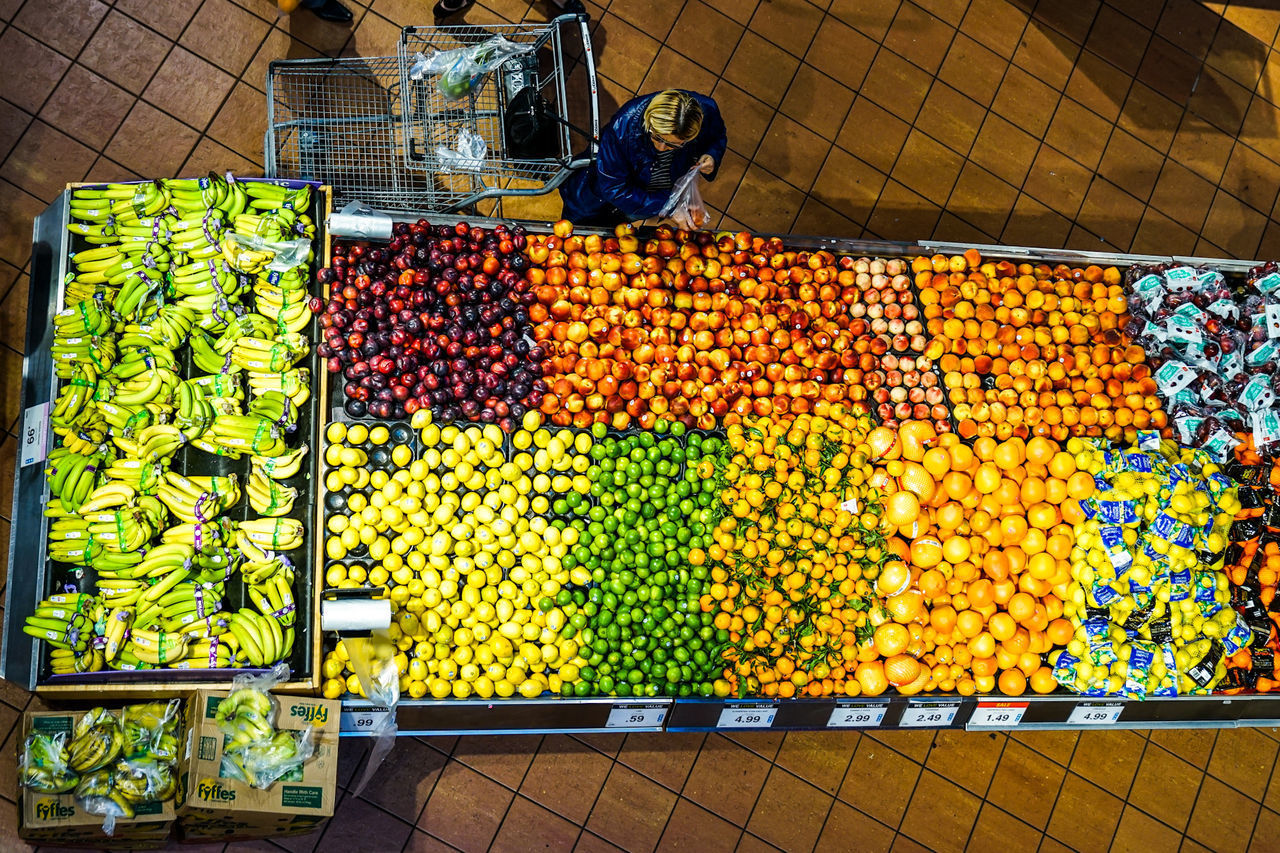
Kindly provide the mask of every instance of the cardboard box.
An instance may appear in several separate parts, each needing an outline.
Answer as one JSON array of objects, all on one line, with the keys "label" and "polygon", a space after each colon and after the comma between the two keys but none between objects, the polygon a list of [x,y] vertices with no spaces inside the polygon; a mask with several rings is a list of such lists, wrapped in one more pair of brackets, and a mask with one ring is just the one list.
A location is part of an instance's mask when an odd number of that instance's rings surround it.
[{"label": "cardboard box", "polygon": [[192,728],[179,773],[185,795],[178,809],[178,827],[183,841],[227,841],[306,834],[332,816],[336,802],[340,701],[275,695],[279,706],[274,726],[279,730],[300,730],[310,725],[315,727],[315,755],[303,766],[301,781],[278,781],[263,791],[239,780],[221,777],[220,772],[225,737],[215,719],[216,707],[228,692],[200,690],[196,693]]},{"label": "cardboard box", "polygon": [[[113,836],[106,836],[102,830],[103,816],[85,813],[76,803],[72,793],[55,795],[39,793],[18,787],[19,837],[31,842],[53,842],[60,846],[123,849],[156,849],[166,844],[175,820],[175,800],[145,804],[136,807],[136,817],[129,820],[117,819]],[[16,747],[20,754],[27,735],[34,731],[53,733],[72,730],[84,712],[28,712],[23,715],[21,735]]]}]

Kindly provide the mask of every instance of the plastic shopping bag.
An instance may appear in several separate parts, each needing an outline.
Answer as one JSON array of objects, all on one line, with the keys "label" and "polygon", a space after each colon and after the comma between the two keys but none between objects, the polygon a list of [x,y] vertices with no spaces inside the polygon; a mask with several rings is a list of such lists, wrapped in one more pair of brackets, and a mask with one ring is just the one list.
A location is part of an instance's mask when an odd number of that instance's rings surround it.
[{"label": "plastic shopping bag", "polygon": [[441,172],[478,172],[482,169],[487,150],[487,146],[483,137],[466,128],[459,130],[455,147],[439,146],[434,150],[441,163]]},{"label": "plastic shopping bag", "polygon": [[695,230],[702,227],[708,217],[698,187],[700,175],[697,165],[675,183],[671,194],[659,215],[663,217],[670,217],[682,230]]},{"label": "plastic shopping bag", "polygon": [[485,75],[516,55],[529,52],[533,46],[516,44],[500,36],[494,36],[478,45],[446,51],[433,51],[428,55],[418,52],[410,69],[410,80],[421,80],[430,75],[438,75],[437,86],[442,95],[449,100],[461,100],[479,88]]}]

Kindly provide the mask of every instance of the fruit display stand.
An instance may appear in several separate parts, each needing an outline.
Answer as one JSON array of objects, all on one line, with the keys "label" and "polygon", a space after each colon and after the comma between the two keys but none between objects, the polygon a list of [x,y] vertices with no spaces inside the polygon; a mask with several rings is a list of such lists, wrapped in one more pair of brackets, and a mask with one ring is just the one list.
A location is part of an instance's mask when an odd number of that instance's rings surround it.
[{"label": "fruit display stand", "polygon": [[[49,594],[81,590],[94,579],[87,573],[69,573],[66,564],[56,564],[48,555],[48,533],[51,521],[43,512],[52,500],[45,462],[57,441],[49,418],[61,386],[54,363],[55,316],[63,306],[66,289],[75,275],[71,253],[87,248],[82,237],[70,232],[73,194],[80,189],[96,190],[102,185],[71,185],[34,223],[26,340],[28,353],[23,362],[19,451],[15,468],[9,580],[4,621],[3,677],[55,700],[71,701],[110,698],[164,696],[191,689],[220,689],[239,670],[206,668],[117,670],[52,674],[47,644],[24,633],[24,622]],[[298,574],[294,583],[297,640],[288,659],[293,675],[280,689],[289,692],[313,692],[318,685],[316,663],[320,656],[319,605],[315,572],[321,569],[308,532],[301,547],[292,553]],[[235,474],[248,481],[248,461],[236,462],[182,448],[174,457],[174,470],[195,476]],[[318,253],[327,248],[323,227],[332,206],[328,187],[305,181],[271,181],[293,192],[308,191],[310,201],[305,212],[317,226],[313,248]],[[298,495],[289,516],[309,531],[314,507],[314,453],[300,466]],[[314,448],[320,418],[313,400],[297,407],[296,435]],[[228,603],[249,606],[249,593],[238,580],[228,582]],[[316,371],[313,349],[297,365]],[[191,355],[184,349],[178,366],[185,376]],[[247,506],[234,508],[237,520],[254,516]],[[313,320],[301,331],[310,338],[315,324]],[[151,184],[137,181],[140,193]],[[239,179],[243,187],[254,179]]]},{"label": "fruit display stand", "polygon": [[[1280,697],[1263,694],[1153,696],[1140,701],[1122,696],[1087,696],[1060,690],[1049,695],[968,695],[933,693],[911,696],[763,699],[616,696],[415,699],[402,695],[394,710],[347,695],[343,699],[342,734],[355,737],[381,731],[388,718],[394,718],[400,734],[766,729],[883,728],[1052,729],[1269,726],[1280,720]],[[985,258],[1022,263],[1109,267],[1203,265],[1233,277],[1242,276],[1254,265],[1249,262],[1193,258],[1146,256],[1000,246],[965,246],[936,242],[908,243],[783,236],[787,249],[830,252],[841,255],[895,258],[936,255],[959,255],[976,250]],[[393,222],[425,221],[434,225],[454,225],[457,216],[396,214],[393,218],[377,215],[334,217],[329,224],[333,238],[362,241],[377,247],[390,238]],[[532,234],[549,232],[551,223],[520,223]],[[325,407],[335,420],[352,421],[335,402]],[[492,229],[498,221],[467,219],[470,225]],[[590,229],[574,229],[576,234],[604,234]]]}]

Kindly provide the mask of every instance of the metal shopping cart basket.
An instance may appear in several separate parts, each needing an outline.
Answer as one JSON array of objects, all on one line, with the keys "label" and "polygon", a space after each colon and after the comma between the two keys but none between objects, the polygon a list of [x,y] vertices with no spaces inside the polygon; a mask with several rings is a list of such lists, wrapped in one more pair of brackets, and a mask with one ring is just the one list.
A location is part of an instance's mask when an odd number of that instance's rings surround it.
[{"label": "metal shopping cart basket", "polygon": [[[543,194],[556,189],[575,169],[585,167],[594,155],[599,126],[598,91],[587,17],[566,15],[546,23],[404,28],[395,57],[283,60],[270,63],[267,86],[268,124],[264,142],[266,176],[320,180],[332,186],[338,206],[356,201],[387,212],[479,210],[497,216],[502,196]],[[503,63],[462,100],[446,100],[432,76],[414,80],[411,71],[416,55],[473,46],[497,35],[528,49]],[[520,158],[508,143],[512,101],[528,104],[531,95],[555,125],[548,157]],[[454,148],[463,129],[480,136],[488,147],[484,159],[466,171],[457,170],[437,152]],[[581,36],[581,54],[567,65],[564,34],[574,30]],[[569,91],[570,75],[584,78],[586,92]],[[570,122],[585,119],[588,128],[580,131]],[[586,114],[570,116],[571,106]]]}]

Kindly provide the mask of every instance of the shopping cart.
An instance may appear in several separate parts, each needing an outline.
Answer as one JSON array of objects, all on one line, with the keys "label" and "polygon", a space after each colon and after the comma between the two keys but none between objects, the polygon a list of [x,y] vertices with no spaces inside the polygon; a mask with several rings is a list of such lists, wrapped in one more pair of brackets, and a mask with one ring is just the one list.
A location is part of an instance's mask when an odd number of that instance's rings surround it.
[{"label": "shopping cart", "polygon": [[[540,195],[556,189],[573,171],[591,163],[599,131],[598,88],[586,16],[565,15],[546,23],[404,28],[395,57],[282,60],[270,63],[267,84],[268,122],[264,143],[266,176],[323,181],[333,187],[337,206],[358,202],[385,212],[448,212],[471,209],[498,216],[501,197]],[[410,71],[418,54],[472,46],[498,35],[528,50],[509,59],[460,101],[446,100],[432,77],[415,80]],[[516,157],[508,144],[511,101],[520,93],[535,93],[555,125],[552,155],[533,159]],[[463,129],[481,137],[487,146],[486,157],[471,170],[457,170],[440,153],[454,148]],[[564,34],[572,29],[581,36],[581,53],[571,70],[585,77],[585,96],[570,91]],[[585,109],[586,129],[578,130],[570,113],[571,105]]]}]

